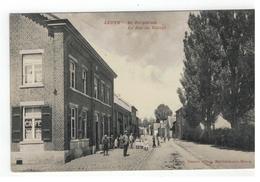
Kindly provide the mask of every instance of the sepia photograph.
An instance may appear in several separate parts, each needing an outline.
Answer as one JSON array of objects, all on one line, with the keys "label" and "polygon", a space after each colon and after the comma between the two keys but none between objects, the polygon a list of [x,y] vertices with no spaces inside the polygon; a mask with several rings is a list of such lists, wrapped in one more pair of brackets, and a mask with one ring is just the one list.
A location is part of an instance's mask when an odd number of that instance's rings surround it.
[{"label": "sepia photograph", "polygon": [[16,172],[86,171],[178,170],[219,169],[255,169],[255,9],[235,9],[221,10],[162,11],[96,12],[9,13],[10,67],[10,130],[11,171]]}]

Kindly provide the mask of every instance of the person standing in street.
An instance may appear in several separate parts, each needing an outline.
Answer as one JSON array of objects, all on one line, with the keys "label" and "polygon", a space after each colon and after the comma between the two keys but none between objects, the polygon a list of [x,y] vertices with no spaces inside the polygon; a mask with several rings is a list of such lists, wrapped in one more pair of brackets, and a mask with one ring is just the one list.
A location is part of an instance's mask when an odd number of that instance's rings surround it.
[{"label": "person standing in street", "polygon": [[103,140],[102,138],[103,148],[104,156],[107,155],[108,157],[108,146],[109,140],[107,136],[108,135],[104,135]]},{"label": "person standing in street", "polygon": [[114,139],[115,141],[113,134],[111,134],[110,141],[110,148],[112,148],[113,150],[114,146]]},{"label": "person standing in street", "polygon": [[156,146],[155,142],[155,138],[154,134],[152,139],[153,143],[153,148],[157,147]]},{"label": "person standing in street", "polygon": [[132,132],[130,136],[129,135],[130,148],[132,149],[133,148],[134,138]]},{"label": "person standing in street", "polygon": [[121,133],[118,141],[118,148],[122,148],[123,146],[123,135]]},{"label": "person standing in street", "polygon": [[114,143],[114,148],[118,148],[118,137],[116,137]]},{"label": "person standing in street", "polygon": [[129,139],[127,135],[127,131],[125,131],[123,137],[123,155],[124,157],[128,156],[127,152],[129,143]]},{"label": "person standing in street", "polygon": [[160,144],[159,133],[157,133],[156,137],[157,141],[157,145],[159,148]]}]

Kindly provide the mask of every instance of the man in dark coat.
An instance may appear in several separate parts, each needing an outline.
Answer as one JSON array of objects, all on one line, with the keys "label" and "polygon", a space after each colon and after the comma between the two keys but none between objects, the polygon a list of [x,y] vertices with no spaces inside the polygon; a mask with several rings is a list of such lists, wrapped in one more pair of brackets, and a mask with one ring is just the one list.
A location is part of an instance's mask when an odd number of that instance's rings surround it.
[{"label": "man in dark coat", "polygon": [[155,137],[154,134],[152,138],[153,142],[153,148],[156,147],[155,141]]},{"label": "man in dark coat", "polygon": [[129,143],[129,139],[127,135],[127,131],[125,131],[123,137],[123,155],[124,157],[128,156],[127,152]]},{"label": "man in dark coat", "polygon": [[103,139],[102,140],[103,146],[104,156],[107,155],[108,157],[108,146],[109,140],[107,136],[108,135],[104,135]]}]

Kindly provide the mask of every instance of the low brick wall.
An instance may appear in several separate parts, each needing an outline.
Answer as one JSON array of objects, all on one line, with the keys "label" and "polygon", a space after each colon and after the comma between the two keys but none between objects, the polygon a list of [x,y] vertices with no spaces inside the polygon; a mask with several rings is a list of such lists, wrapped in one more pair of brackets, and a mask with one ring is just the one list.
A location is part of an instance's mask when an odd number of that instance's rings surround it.
[{"label": "low brick wall", "polygon": [[65,160],[69,153],[69,151],[40,151],[42,152],[36,151],[32,151],[28,152],[22,151],[24,152],[12,152],[11,155],[11,164],[52,164],[64,164],[65,162]]},{"label": "low brick wall", "polygon": [[87,155],[91,154],[91,148],[89,146],[89,139],[79,139],[75,140],[71,140],[70,143],[70,148],[69,155],[67,159],[67,161],[70,160],[81,157]]}]

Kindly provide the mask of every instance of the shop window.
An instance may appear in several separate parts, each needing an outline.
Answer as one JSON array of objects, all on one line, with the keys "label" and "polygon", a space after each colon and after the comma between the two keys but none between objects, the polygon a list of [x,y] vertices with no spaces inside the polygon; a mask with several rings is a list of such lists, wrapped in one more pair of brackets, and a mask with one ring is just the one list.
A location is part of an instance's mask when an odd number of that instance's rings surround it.
[{"label": "shop window", "polygon": [[39,107],[25,107],[24,110],[23,128],[24,132],[24,140],[41,140],[42,138],[42,127],[41,108]]}]

